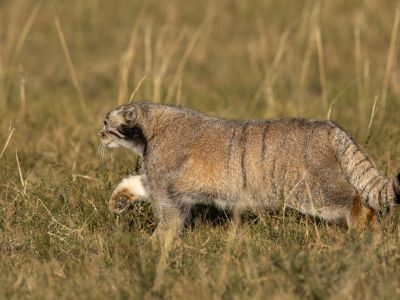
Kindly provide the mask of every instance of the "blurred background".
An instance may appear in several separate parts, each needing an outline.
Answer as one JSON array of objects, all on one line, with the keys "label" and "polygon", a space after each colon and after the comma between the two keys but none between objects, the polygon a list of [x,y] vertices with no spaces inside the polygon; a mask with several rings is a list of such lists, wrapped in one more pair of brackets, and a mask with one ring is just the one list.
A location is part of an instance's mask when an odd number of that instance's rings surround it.
[{"label": "blurred background", "polygon": [[[51,110],[69,110],[74,106],[86,105],[90,113],[106,103],[110,106],[127,102],[134,89],[141,83],[134,98],[186,105],[204,111],[216,112],[231,117],[279,117],[285,115],[297,115],[326,117],[329,106],[336,99],[331,115],[336,119],[350,119],[360,127],[367,127],[375,96],[381,109],[394,103],[399,94],[398,41],[398,8],[395,1],[258,1],[210,1],[206,2],[168,1],[30,1],[17,1],[0,2],[1,40],[1,113],[25,107],[27,113],[44,103],[52,103]],[[21,87],[25,90],[24,101],[21,95]]]},{"label": "blurred background", "polygon": [[[112,230],[130,231],[141,230],[143,224],[131,219],[115,223],[105,204],[115,184],[124,176],[135,171],[136,156],[123,150],[111,152],[102,162],[96,153],[98,145],[97,135],[104,114],[116,105],[144,99],[156,102],[181,105],[223,118],[248,119],[302,117],[334,120],[353,135],[367,150],[383,173],[393,175],[400,165],[399,148],[400,69],[399,65],[400,5],[396,0],[345,0],[325,1],[321,0],[187,1],[182,0],[142,1],[71,0],[67,1],[1,0],[0,5],[0,233],[2,254],[14,257],[20,264],[15,274],[2,280],[7,290],[11,286],[29,288],[19,276],[31,267],[33,282],[40,284],[40,263],[33,265],[23,259],[37,260],[65,257],[76,250],[83,256],[88,254],[82,235],[106,258],[112,259],[101,251],[106,243],[111,249],[116,241],[130,247],[134,241],[114,238],[109,240]],[[86,271],[74,264],[75,275]],[[55,277],[50,266],[47,281]],[[3,262],[2,268],[10,268],[10,263]],[[104,232],[100,238],[94,231]],[[140,243],[148,237],[145,233]]]}]

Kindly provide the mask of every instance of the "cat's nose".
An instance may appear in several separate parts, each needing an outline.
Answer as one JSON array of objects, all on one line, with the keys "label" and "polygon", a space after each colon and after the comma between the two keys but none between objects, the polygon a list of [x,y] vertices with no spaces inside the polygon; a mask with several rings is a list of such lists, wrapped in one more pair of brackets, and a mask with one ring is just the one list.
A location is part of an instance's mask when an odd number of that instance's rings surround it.
[{"label": "cat's nose", "polygon": [[103,129],[99,131],[98,134],[99,138],[104,138],[106,135],[105,131]]}]

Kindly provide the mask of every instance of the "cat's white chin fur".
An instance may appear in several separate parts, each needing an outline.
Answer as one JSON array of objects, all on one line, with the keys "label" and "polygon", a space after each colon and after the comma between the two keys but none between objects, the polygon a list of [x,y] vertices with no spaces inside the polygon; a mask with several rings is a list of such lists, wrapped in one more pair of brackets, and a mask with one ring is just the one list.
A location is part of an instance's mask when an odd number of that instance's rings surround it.
[{"label": "cat's white chin fur", "polygon": [[109,148],[117,148],[121,146],[117,143],[112,141],[113,142],[108,143],[106,146]]}]

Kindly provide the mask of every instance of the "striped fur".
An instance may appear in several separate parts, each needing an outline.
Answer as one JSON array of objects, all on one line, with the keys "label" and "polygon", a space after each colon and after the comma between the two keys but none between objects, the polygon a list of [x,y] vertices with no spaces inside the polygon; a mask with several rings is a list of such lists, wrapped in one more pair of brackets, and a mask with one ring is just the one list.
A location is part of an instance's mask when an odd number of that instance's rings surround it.
[{"label": "striped fur", "polygon": [[290,119],[255,121],[233,121],[210,117],[184,108],[141,102],[116,108],[106,115],[100,135],[102,143],[109,146],[123,146],[131,149],[143,158],[141,182],[152,200],[160,220],[156,233],[163,232],[171,228],[177,232],[182,228],[193,205],[199,203],[209,203],[225,209],[239,210],[265,207],[274,208],[283,206],[336,223],[344,222],[349,226],[370,222],[379,207],[395,205],[400,193],[399,179],[389,180],[380,174],[370,159],[351,138],[348,134],[331,122],[301,119]]},{"label": "striped fur", "polygon": [[336,127],[333,137],[332,144],[336,151],[339,162],[350,183],[354,186],[360,195],[363,205],[377,211],[381,206],[388,206],[396,202],[396,198],[395,186],[398,192],[399,181],[397,179],[393,180],[389,180],[379,172],[372,161],[363,151],[360,146],[341,129]]}]

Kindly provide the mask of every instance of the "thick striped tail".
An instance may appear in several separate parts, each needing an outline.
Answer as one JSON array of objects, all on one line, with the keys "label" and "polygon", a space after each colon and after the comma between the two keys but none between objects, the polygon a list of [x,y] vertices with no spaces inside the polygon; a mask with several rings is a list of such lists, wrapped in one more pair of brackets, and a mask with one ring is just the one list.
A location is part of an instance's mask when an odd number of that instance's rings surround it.
[{"label": "thick striped tail", "polygon": [[389,179],[381,175],[372,161],[356,142],[345,132],[337,127],[332,135],[332,143],[336,152],[337,157],[342,168],[348,179],[358,192],[364,206],[377,210],[383,207],[391,206],[400,202],[400,174],[393,179]]}]

